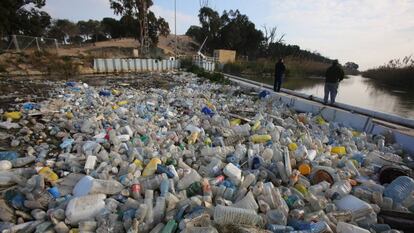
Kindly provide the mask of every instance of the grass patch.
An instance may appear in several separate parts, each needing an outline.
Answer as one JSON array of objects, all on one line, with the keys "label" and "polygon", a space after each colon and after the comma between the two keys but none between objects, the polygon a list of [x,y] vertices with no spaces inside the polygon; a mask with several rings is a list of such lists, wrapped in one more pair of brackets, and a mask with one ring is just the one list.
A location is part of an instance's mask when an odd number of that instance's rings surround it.
[{"label": "grass patch", "polygon": [[399,87],[413,87],[414,85],[414,66],[410,66],[408,67],[380,67],[375,69],[371,69],[364,72],[363,75],[364,77],[372,79],[372,80],[380,82],[390,86]]},{"label": "grass patch", "polygon": [[190,72],[196,74],[198,77],[207,79],[212,82],[215,83],[225,84],[226,85],[231,83],[229,79],[225,78],[223,74],[217,72],[213,72],[211,73],[206,71],[202,68],[199,67],[195,65],[191,65],[187,70],[187,72]]}]

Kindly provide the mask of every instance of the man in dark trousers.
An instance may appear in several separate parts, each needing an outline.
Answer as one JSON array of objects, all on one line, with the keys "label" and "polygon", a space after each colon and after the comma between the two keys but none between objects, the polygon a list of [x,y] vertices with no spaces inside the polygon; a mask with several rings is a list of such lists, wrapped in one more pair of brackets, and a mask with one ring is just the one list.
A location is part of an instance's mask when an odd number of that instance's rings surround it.
[{"label": "man in dark trousers", "polygon": [[283,60],[281,57],[277,63],[276,62],[275,69],[275,74],[274,91],[276,92],[280,92],[280,90],[285,73],[286,68],[283,62]]},{"label": "man in dark trousers", "polygon": [[328,98],[330,95],[330,103],[334,105],[337,94],[339,83],[341,81],[344,79],[344,72],[343,70],[338,63],[338,60],[334,60],[331,66],[327,69],[325,77],[326,77],[325,81],[324,96],[324,103],[328,105]]}]

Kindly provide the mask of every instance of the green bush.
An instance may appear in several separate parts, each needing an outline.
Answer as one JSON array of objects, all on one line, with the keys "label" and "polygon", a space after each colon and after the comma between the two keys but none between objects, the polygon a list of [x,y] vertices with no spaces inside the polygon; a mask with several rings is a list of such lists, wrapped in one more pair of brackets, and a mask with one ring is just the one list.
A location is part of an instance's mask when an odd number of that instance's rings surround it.
[{"label": "green bush", "polygon": [[207,79],[212,82],[217,83],[226,84],[230,84],[230,80],[224,77],[224,75],[220,73],[216,72],[211,73],[206,71],[202,68],[199,67],[195,65],[191,65],[187,70],[187,72],[190,72],[196,74],[198,77]]}]

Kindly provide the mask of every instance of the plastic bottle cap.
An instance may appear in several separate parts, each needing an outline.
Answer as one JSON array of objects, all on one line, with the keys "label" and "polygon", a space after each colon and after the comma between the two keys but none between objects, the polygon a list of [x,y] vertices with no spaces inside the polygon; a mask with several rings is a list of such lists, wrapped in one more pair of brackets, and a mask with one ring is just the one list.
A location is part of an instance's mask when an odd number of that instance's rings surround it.
[{"label": "plastic bottle cap", "polygon": [[305,176],[310,174],[311,172],[311,167],[307,164],[301,164],[298,169],[299,169],[299,171],[302,175],[306,175]]}]

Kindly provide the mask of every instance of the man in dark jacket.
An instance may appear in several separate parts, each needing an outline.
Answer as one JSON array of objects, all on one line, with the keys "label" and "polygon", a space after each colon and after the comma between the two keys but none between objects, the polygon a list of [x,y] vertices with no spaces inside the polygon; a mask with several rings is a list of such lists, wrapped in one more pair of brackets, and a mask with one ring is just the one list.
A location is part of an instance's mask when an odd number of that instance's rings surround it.
[{"label": "man in dark jacket", "polygon": [[285,73],[286,68],[283,62],[283,60],[281,57],[277,63],[276,62],[275,69],[275,74],[274,91],[276,92],[280,92],[280,90]]},{"label": "man in dark jacket", "polygon": [[344,78],[344,72],[343,70],[338,63],[338,60],[334,60],[331,66],[327,69],[325,77],[326,77],[325,81],[324,98],[324,103],[327,104],[329,95],[330,95],[330,103],[333,104],[335,103],[335,99],[337,95],[338,85],[339,87],[339,82],[343,80]]}]

